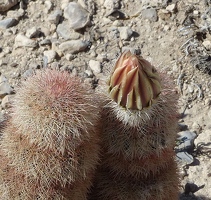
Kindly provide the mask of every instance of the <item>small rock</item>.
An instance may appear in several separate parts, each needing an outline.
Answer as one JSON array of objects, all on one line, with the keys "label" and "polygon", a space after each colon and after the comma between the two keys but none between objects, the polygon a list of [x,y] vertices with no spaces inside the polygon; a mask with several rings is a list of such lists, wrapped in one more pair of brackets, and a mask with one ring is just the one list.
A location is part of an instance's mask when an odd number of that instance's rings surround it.
[{"label": "small rock", "polygon": [[186,152],[178,152],[176,155],[176,159],[181,165],[185,165],[190,164],[194,161],[193,156],[189,154]]},{"label": "small rock", "polygon": [[48,13],[52,10],[53,6],[53,3],[50,1],[45,1],[46,13]]},{"label": "small rock", "polygon": [[196,137],[197,136],[196,133],[188,131],[182,131],[177,134],[181,137],[177,138],[177,146],[174,148],[178,151],[182,151],[187,150],[185,151],[193,150],[194,146],[194,140]]},{"label": "small rock", "polygon": [[63,10],[68,6],[69,2],[69,0],[62,0],[60,1],[61,3],[61,9]]},{"label": "small rock", "polygon": [[0,77],[0,98],[3,98],[5,95],[10,94],[14,91],[13,90],[9,84],[7,79],[2,74]]},{"label": "small rock", "polygon": [[120,38],[123,40],[129,40],[133,33],[133,31],[128,27],[119,27],[118,29],[120,33]]},{"label": "small rock", "polygon": [[20,34],[18,34],[15,39],[15,45],[14,43],[15,48],[22,47],[28,47],[33,48],[37,46],[37,45],[36,41],[35,41],[31,39],[30,39],[24,35]]},{"label": "small rock", "polygon": [[13,18],[6,18],[8,19],[1,20],[0,23],[0,28],[6,29],[11,27],[17,23],[17,20]]},{"label": "small rock", "polygon": [[166,10],[172,12],[173,14],[176,10],[176,4],[171,4],[167,6],[166,9]]},{"label": "small rock", "polygon": [[60,18],[62,15],[62,11],[61,10],[57,10],[55,11],[54,12],[54,13],[48,16],[48,20],[49,22],[57,25],[59,23],[60,19]]},{"label": "small rock", "polygon": [[90,70],[85,70],[85,74],[86,74],[88,78],[92,78],[93,76],[93,72]]},{"label": "small rock", "polygon": [[19,1],[20,0],[3,0],[5,1],[1,1],[0,6],[0,11],[2,12],[3,10],[3,12],[8,10],[12,7],[16,5]]},{"label": "small rock", "polygon": [[168,11],[164,9],[160,9],[158,12],[158,14],[159,18],[165,21],[166,20],[170,19],[171,15],[172,14]]},{"label": "small rock", "polygon": [[162,0],[149,0],[151,1],[147,0],[143,0],[141,1],[142,5],[148,6],[147,5],[152,7],[156,7],[160,6],[163,2],[166,2]]},{"label": "small rock", "polygon": [[157,21],[158,19],[157,13],[156,9],[152,8],[147,8],[149,9],[142,10],[141,14],[142,12],[142,17],[145,19],[147,19],[153,22]]},{"label": "small rock", "polygon": [[13,99],[15,95],[7,95],[2,99],[1,106],[3,109],[8,108],[11,106],[12,99]]},{"label": "small rock", "polygon": [[206,40],[202,43],[203,45],[207,50],[211,50],[211,41],[207,40]]},{"label": "small rock", "polygon": [[65,57],[68,61],[70,61],[74,59],[74,55],[70,54],[66,54]]},{"label": "small rock", "polygon": [[62,52],[68,51],[68,53],[76,53],[82,51],[86,49],[90,43],[88,41],[76,40],[69,40],[71,41],[67,41],[60,44],[59,47]]},{"label": "small rock", "polygon": [[60,36],[66,40],[75,40],[80,38],[80,34],[69,28],[69,24],[68,21],[63,21],[62,23],[58,25],[56,31],[58,34]]},{"label": "small rock", "polygon": [[193,13],[193,15],[198,16],[199,15],[199,11],[198,10],[194,10]]},{"label": "small rock", "polygon": [[51,44],[51,40],[46,38],[44,40],[40,41],[39,45],[40,44],[42,46],[46,45],[50,45]]},{"label": "small rock", "polygon": [[20,9],[16,10],[12,10],[7,12],[7,17],[14,18],[18,21],[19,19],[20,21],[20,18],[24,16],[25,12],[23,9]]},{"label": "small rock", "polygon": [[105,0],[104,5],[105,8],[109,10],[112,10],[119,9],[120,5],[120,4],[119,0]]},{"label": "small rock", "polygon": [[43,52],[44,56],[46,56],[47,60],[47,62],[48,64],[53,62],[57,55],[57,53],[53,50],[48,50]]},{"label": "small rock", "polygon": [[77,3],[73,2],[70,2],[66,8],[64,10],[64,16],[69,22],[69,27],[75,30],[76,30],[80,29],[84,27],[90,22],[89,15],[88,11],[86,10]]},{"label": "small rock", "polygon": [[99,61],[94,60],[90,60],[89,62],[89,66],[92,70],[95,75],[101,73],[101,65]]},{"label": "small rock", "polygon": [[37,28],[37,27],[33,27],[29,29],[26,31],[26,37],[30,38],[34,38],[38,37],[40,33],[40,29]]}]

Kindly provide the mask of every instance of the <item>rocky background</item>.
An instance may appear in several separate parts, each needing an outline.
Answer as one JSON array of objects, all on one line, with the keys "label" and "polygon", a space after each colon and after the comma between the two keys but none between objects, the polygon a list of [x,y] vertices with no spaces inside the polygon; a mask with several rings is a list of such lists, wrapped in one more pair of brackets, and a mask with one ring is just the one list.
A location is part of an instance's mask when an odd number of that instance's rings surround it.
[{"label": "rocky background", "polygon": [[177,88],[180,93],[179,107],[180,117],[178,138],[175,149],[181,173],[181,192],[180,199],[189,200],[211,199],[211,75],[211,0],[205,0],[88,0],[80,0],[76,1],[64,0],[0,0],[0,94],[1,108],[0,119],[3,120],[4,114],[9,112],[10,103],[20,82],[33,74],[35,70],[46,67],[55,68],[59,70],[66,70],[75,75],[80,76],[95,89],[100,81],[104,79],[107,71],[113,67],[116,60],[120,53],[128,49],[141,55],[156,67],[164,71],[174,79]]}]

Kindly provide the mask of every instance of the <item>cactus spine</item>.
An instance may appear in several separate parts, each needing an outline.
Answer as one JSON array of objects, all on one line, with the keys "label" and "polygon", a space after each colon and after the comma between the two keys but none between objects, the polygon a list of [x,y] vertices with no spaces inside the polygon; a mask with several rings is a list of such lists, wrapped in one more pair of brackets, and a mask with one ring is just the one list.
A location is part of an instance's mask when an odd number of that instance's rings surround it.
[{"label": "cactus spine", "polygon": [[27,79],[18,90],[14,100],[12,113],[7,122],[6,127],[2,133],[2,138],[0,142],[0,154],[1,158],[0,175],[0,198],[6,200],[19,200],[40,199],[44,200],[53,199],[57,200],[64,199],[85,200],[87,192],[90,188],[96,165],[98,162],[99,143],[98,132],[98,102],[92,94],[81,82],[78,78],[72,77],[66,72],[60,72],[48,69],[39,71],[33,76]]},{"label": "cactus spine", "polygon": [[102,87],[100,93],[105,102],[102,112],[102,119],[104,120],[102,137],[103,151],[102,162],[99,168],[92,191],[89,198],[91,200],[106,200],[110,199],[115,200],[166,200],[170,198],[174,200],[178,199],[177,195],[178,191],[178,182],[177,167],[174,158],[174,153],[173,149],[176,135],[177,95],[173,90],[170,79],[164,74],[158,73],[152,65],[141,57],[131,54],[131,52],[124,52],[117,61],[113,72],[111,75],[108,86],[108,95],[104,94],[106,86]]}]

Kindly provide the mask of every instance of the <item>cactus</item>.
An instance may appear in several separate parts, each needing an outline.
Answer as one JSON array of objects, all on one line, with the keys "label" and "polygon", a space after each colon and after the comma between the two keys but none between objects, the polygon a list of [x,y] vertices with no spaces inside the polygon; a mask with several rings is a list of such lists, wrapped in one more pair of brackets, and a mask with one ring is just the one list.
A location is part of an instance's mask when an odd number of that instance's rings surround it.
[{"label": "cactus", "polygon": [[[110,199],[115,200],[166,200],[170,198],[174,200],[178,199],[178,180],[177,167],[175,162],[173,149],[175,142],[177,122],[177,94],[173,89],[173,85],[167,75],[157,71],[151,64],[140,56],[134,55],[130,52],[125,52],[120,57],[116,63],[108,84],[101,87],[99,94],[104,100],[104,107],[102,111],[102,118],[104,122],[102,129],[102,162],[98,169],[93,188],[89,196],[89,200],[106,200]],[[105,93],[106,88],[108,88],[108,94]]]},{"label": "cactus", "polygon": [[98,101],[92,93],[78,78],[72,77],[66,72],[61,72],[47,69],[38,71],[37,73],[22,83],[18,90],[14,100],[11,114],[2,133],[2,138],[0,142],[0,154],[1,158],[0,175],[0,198],[6,200],[17,200],[40,199],[44,200],[53,199],[57,200],[64,199],[85,200],[92,181],[96,165],[99,158],[99,122]]}]

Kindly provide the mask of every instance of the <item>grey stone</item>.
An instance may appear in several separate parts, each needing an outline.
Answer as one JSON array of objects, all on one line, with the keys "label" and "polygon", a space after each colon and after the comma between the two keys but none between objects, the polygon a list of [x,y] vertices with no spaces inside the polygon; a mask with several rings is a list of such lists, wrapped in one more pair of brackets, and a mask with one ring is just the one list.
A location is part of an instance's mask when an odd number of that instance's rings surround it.
[{"label": "grey stone", "polygon": [[53,50],[48,50],[43,52],[44,56],[46,56],[47,59],[47,63],[52,63],[56,57],[57,55],[57,53]]},{"label": "grey stone", "polygon": [[76,32],[72,29],[70,29],[68,21],[63,21],[62,23],[58,25],[56,31],[58,34],[60,36],[66,40],[74,40],[79,39],[80,35],[80,34]]},{"label": "grey stone", "polygon": [[71,41],[67,41],[60,44],[59,47],[62,52],[68,51],[68,53],[76,53],[84,50],[88,47],[89,43],[88,41],[78,40],[69,40]]},{"label": "grey stone", "polygon": [[37,45],[36,41],[35,41],[31,39],[30,39],[24,35],[20,34],[18,34],[15,39],[15,43],[14,47],[16,48],[21,47],[28,47],[33,48],[37,46]]},{"label": "grey stone", "polygon": [[10,94],[14,91],[13,90],[8,82],[8,81],[2,74],[0,77],[0,96],[1,98],[8,94]]},{"label": "grey stone", "polygon": [[1,20],[0,23],[0,28],[6,29],[11,27],[16,24],[17,20],[13,18],[6,18],[8,19]]},{"label": "grey stone", "polygon": [[53,11],[55,12],[53,13],[48,16],[48,20],[49,22],[57,25],[59,23],[60,19],[60,18],[62,15],[62,11],[60,10],[55,10],[57,11]]},{"label": "grey stone", "polygon": [[176,159],[181,165],[185,165],[190,164],[194,161],[193,156],[189,154],[186,152],[178,152],[176,155]]},{"label": "grey stone", "polygon": [[90,60],[89,62],[89,66],[92,70],[95,75],[96,75],[100,73],[101,73],[101,65],[99,61],[94,60]]},{"label": "grey stone", "polygon": [[194,146],[194,140],[196,137],[197,136],[196,133],[189,131],[182,131],[177,134],[181,137],[177,138],[177,146],[174,148],[178,151],[184,151],[184,150],[186,151],[193,150]]},{"label": "grey stone", "polygon": [[106,9],[110,10],[119,9],[120,5],[120,4],[119,0],[105,0],[104,4],[103,4]]},{"label": "grey stone", "polygon": [[33,27],[29,29],[26,31],[26,37],[30,38],[34,38],[38,37],[40,33],[40,29],[36,27]]},{"label": "grey stone", "polygon": [[64,16],[69,22],[69,27],[75,30],[81,29],[82,28],[86,26],[90,21],[90,19],[88,11],[86,10],[77,3],[73,2],[70,2],[66,8],[64,10]]},{"label": "grey stone", "polygon": [[120,38],[123,40],[129,40],[133,33],[133,31],[128,27],[119,27],[118,29],[120,33]]},{"label": "grey stone", "polygon": [[51,40],[49,39],[45,39],[47,38],[43,39],[42,42],[41,40],[39,44],[42,46],[43,44],[43,46],[46,45],[50,45],[51,44]]},{"label": "grey stone", "polygon": [[141,14],[142,12],[142,17],[145,19],[147,19],[154,22],[158,20],[157,12],[156,9],[152,8],[147,8],[149,9],[142,10]]}]

